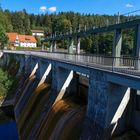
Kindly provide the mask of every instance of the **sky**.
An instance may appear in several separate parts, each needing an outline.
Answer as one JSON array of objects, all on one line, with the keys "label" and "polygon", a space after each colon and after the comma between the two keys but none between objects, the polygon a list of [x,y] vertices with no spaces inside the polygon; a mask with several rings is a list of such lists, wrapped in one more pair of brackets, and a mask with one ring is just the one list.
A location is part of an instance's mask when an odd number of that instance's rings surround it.
[{"label": "sky", "polygon": [[40,14],[48,12],[48,13],[52,13],[56,12],[57,13],[63,11],[63,12],[67,11],[71,11],[83,13],[98,14],[108,14],[113,15],[118,13],[119,12],[122,14],[140,9],[140,0],[0,0],[0,2],[2,9],[8,9],[11,11],[18,11],[24,9],[29,13]]}]

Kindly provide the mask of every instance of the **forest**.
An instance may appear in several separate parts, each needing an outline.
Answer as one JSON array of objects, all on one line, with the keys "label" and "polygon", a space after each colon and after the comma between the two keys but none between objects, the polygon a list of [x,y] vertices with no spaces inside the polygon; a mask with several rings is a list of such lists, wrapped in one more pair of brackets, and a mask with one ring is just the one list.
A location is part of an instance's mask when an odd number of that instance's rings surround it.
[{"label": "forest", "polygon": [[[66,32],[72,30],[77,30],[79,27],[84,28],[86,25],[86,28],[99,27],[115,24],[118,22],[118,15],[107,15],[89,14],[85,14],[75,13],[71,11],[69,12],[64,12],[49,14],[50,13],[41,14],[35,15],[37,14],[28,14],[24,8],[22,11],[14,11],[4,10],[0,7],[0,45],[4,47],[4,44],[8,43],[8,39],[5,33],[8,32],[16,32],[22,34],[27,34],[27,35],[31,34],[31,30],[34,29],[41,29],[45,31],[46,36],[51,34],[55,32]],[[84,38],[81,38],[81,47],[85,52],[90,53],[96,54],[109,55],[112,53],[113,39],[113,32],[109,32],[111,33],[106,33],[98,34]],[[133,55],[134,39],[134,32],[132,28],[128,30],[121,31],[123,32],[123,40],[122,47],[123,47],[122,51],[122,55]],[[123,22],[129,20],[133,18],[134,19],[139,18],[139,16],[132,16],[128,18],[129,17],[124,16],[120,16],[120,22]],[[63,48],[67,46],[68,41],[67,40],[58,42],[58,47]],[[38,42],[38,46],[42,45],[39,38],[37,38]]]}]

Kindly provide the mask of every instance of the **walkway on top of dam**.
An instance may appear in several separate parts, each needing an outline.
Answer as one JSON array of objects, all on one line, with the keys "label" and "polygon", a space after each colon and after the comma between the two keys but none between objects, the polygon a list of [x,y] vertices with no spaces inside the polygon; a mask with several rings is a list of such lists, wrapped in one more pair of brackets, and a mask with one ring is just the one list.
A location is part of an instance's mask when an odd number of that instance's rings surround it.
[{"label": "walkway on top of dam", "polygon": [[87,68],[99,69],[104,71],[108,71],[114,73],[118,73],[123,74],[129,76],[134,76],[138,78],[140,78],[140,69],[139,71],[136,67],[137,63],[140,63],[140,59],[129,57],[124,58],[122,57],[107,57],[103,56],[87,55],[76,55],[60,53],[52,53],[44,52],[26,51],[16,51],[4,50],[5,53],[23,54],[28,55],[35,56],[48,59],[66,63],[72,64],[80,66],[83,66]]},{"label": "walkway on top of dam", "polygon": [[[48,43],[50,47],[49,50],[51,52],[46,54],[40,53],[35,54],[33,51],[31,54],[48,57],[49,58],[71,63],[82,66],[84,66],[96,69],[100,69],[104,71],[109,71],[112,73],[119,73],[124,74],[128,76],[134,76],[138,78],[140,78],[140,19],[130,21],[121,23],[115,23],[117,24],[107,26],[94,28],[84,29],[79,28],[79,30],[74,32],[71,29],[70,31],[63,34],[59,33],[56,33],[49,36],[46,36],[44,40],[43,41],[44,43]],[[84,38],[88,36],[94,37],[98,34],[105,33],[107,32],[113,32],[112,45],[113,43],[112,47],[111,56],[93,55],[81,54],[81,42],[82,44],[81,38]],[[126,57],[122,56],[122,52],[123,46],[122,48],[123,40],[123,31],[127,29],[130,29],[134,31],[133,38],[134,38],[133,43],[134,44],[132,50],[133,54],[130,55],[133,57]],[[57,51],[57,44],[59,41],[63,41],[65,40],[69,41],[68,42],[67,47],[67,53],[69,54],[63,54],[56,53]],[[44,45],[43,44],[42,49],[43,50],[44,49]],[[74,49],[76,49],[76,52],[73,52]],[[97,47],[99,47],[98,44]],[[107,47],[109,46],[104,46]]]}]

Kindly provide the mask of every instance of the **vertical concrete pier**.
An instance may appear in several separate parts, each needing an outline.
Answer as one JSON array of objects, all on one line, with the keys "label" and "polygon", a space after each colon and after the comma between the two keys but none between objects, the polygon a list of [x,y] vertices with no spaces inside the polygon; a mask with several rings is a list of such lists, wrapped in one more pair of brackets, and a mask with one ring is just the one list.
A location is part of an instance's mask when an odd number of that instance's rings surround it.
[{"label": "vertical concrete pier", "polygon": [[57,48],[57,42],[55,40],[53,43],[53,52],[56,52]]},{"label": "vertical concrete pier", "polygon": [[77,43],[76,50],[76,54],[80,54],[80,44],[81,43],[80,39],[81,41],[80,37],[77,37]]},{"label": "vertical concrete pier", "polygon": [[72,38],[69,38],[68,51],[69,54],[73,54],[73,48],[74,42]]},{"label": "vertical concrete pier", "polygon": [[121,29],[116,29],[114,32],[113,48],[113,56],[115,59],[113,65],[115,66],[119,66],[120,64],[121,49],[122,47],[122,33]]},{"label": "vertical concrete pier", "polygon": [[[125,127],[127,122],[125,122],[126,113],[126,106],[128,105],[130,98],[130,91],[131,90],[126,87],[119,85],[114,84],[107,81],[107,75],[104,73],[97,71],[91,71],[90,74],[89,88],[88,97],[87,116],[86,116],[84,128],[83,133],[81,137],[82,140],[88,139],[89,140],[109,140],[111,136],[115,133],[119,133],[124,132],[126,128]],[[119,128],[119,131],[117,131],[117,128]],[[125,117],[121,117],[124,115]]]},{"label": "vertical concrete pier", "polygon": [[89,77],[89,87],[88,98],[87,115],[85,120],[85,124],[82,136],[81,137],[82,140],[88,139],[89,140],[103,140],[103,138],[105,127],[106,122],[107,108],[108,94],[110,86],[110,83],[107,82],[107,78],[106,75],[99,72],[91,71]]},{"label": "vertical concrete pier", "polygon": [[134,45],[135,49],[134,47],[135,51],[135,55],[136,57],[135,64],[135,68],[136,70],[140,70],[140,25],[137,25],[135,28],[135,43],[134,41],[135,47]]},{"label": "vertical concrete pier", "polygon": [[49,52],[52,52],[53,50],[53,44],[51,40],[50,45]]}]

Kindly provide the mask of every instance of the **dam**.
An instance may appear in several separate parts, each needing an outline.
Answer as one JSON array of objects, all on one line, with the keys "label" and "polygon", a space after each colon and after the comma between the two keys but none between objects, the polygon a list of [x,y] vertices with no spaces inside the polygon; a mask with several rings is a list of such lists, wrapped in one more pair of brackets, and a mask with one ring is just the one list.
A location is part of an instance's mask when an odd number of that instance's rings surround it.
[{"label": "dam", "polygon": [[[74,35],[54,36],[45,40],[51,42],[50,52],[18,51],[4,50],[2,54],[0,63],[1,67],[7,70],[16,77],[19,76],[18,87],[15,94],[14,111],[19,137],[19,139],[24,140],[81,140],[120,140],[130,139],[139,140],[140,128],[140,84],[140,61],[139,57],[140,53],[140,21],[132,21],[130,22],[116,25],[99,29],[95,29],[89,31],[74,33]],[[57,40],[64,38],[71,38],[74,36],[78,37],[97,32],[111,31],[109,30],[115,30],[113,56],[109,57],[89,55],[79,55],[80,47],[78,42],[77,53],[76,55],[71,54],[71,47],[69,50],[69,54],[57,53],[55,52]],[[120,56],[121,46],[121,29],[126,28],[135,27],[137,35],[136,38],[135,57],[131,58],[125,58]]]},{"label": "dam", "polygon": [[[21,75],[18,88],[14,105],[15,119],[16,119],[19,136],[20,139],[52,139],[50,140],[59,139],[75,139],[73,140],[84,139],[112,139],[123,134],[124,133],[133,130],[139,133],[139,111],[138,101],[139,97],[138,93],[140,89],[140,82],[138,72],[134,75],[127,75],[122,71],[117,69],[115,73],[110,68],[104,69],[91,67],[91,66],[75,64],[71,61],[67,62],[57,59],[51,54],[53,58],[46,57],[47,53],[43,53],[16,51],[5,51],[3,57],[1,64],[5,67],[7,67],[9,62],[12,66],[11,59],[19,65],[15,75]],[[67,58],[70,57],[70,61],[72,57],[68,55]]]}]

